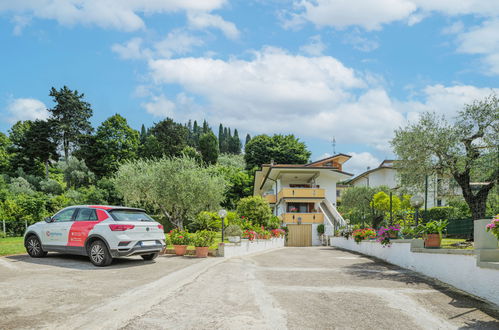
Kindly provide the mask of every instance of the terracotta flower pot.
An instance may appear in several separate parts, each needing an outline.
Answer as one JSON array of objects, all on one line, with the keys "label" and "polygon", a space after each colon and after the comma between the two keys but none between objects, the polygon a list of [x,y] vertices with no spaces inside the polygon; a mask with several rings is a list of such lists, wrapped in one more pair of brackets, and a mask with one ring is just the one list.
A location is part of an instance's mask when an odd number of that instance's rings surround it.
[{"label": "terracotta flower pot", "polygon": [[209,255],[208,254],[209,247],[196,247],[195,249],[196,257],[199,258],[205,258]]},{"label": "terracotta flower pot", "polygon": [[175,254],[178,256],[182,256],[186,254],[187,249],[187,245],[174,245]]},{"label": "terracotta flower pot", "polygon": [[425,239],[424,244],[426,248],[436,248],[440,247],[441,243],[441,238],[439,234],[428,234],[426,238]]}]

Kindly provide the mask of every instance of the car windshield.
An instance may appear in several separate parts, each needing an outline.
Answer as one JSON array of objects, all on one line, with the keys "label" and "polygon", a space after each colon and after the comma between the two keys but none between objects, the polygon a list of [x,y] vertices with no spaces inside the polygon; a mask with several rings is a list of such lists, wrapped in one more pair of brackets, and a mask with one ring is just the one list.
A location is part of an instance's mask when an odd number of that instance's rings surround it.
[{"label": "car windshield", "polygon": [[154,221],[151,217],[146,214],[145,212],[137,210],[111,210],[110,213],[114,220],[117,221]]}]

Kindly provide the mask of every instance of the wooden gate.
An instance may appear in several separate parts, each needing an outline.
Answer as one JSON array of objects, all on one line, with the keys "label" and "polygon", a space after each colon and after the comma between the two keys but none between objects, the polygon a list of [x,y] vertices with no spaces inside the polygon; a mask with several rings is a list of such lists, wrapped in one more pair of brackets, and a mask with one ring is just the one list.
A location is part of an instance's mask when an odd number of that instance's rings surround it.
[{"label": "wooden gate", "polygon": [[287,242],[287,246],[297,247],[310,246],[312,245],[312,224],[288,224],[287,226],[289,230]]}]

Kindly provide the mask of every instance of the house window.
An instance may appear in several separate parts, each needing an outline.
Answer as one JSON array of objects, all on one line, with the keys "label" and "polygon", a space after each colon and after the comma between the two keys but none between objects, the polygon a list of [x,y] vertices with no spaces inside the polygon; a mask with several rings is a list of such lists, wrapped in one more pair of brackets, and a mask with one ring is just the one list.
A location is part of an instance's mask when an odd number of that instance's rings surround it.
[{"label": "house window", "polygon": [[437,205],[438,207],[442,206],[442,200],[441,199],[437,199]]},{"label": "house window", "polygon": [[339,197],[340,197],[341,193],[341,191],[340,190],[336,190],[336,196]]},{"label": "house window", "polygon": [[287,203],[287,212],[294,213],[305,213],[312,212],[314,207],[314,203]]}]

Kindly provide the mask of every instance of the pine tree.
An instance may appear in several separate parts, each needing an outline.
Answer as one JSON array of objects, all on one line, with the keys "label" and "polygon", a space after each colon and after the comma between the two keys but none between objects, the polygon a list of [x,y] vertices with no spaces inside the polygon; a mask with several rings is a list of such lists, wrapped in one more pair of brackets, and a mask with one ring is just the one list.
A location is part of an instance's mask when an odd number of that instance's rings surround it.
[{"label": "pine tree", "polygon": [[147,131],[144,125],[145,124],[142,124],[140,134],[140,144],[144,144],[145,141],[147,136]]},{"label": "pine tree", "polygon": [[234,130],[234,135],[230,138],[229,142],[229,153],[236,154],[240,154],[241,152],[241,141],[240,141],[237,129]]},{"label": "pine tree", "polygon": [[220,152],[224,152],[222,150],[223,131],[223,126],[220,122],[219,127],[218,136],[219,144],[219,148]]}]

